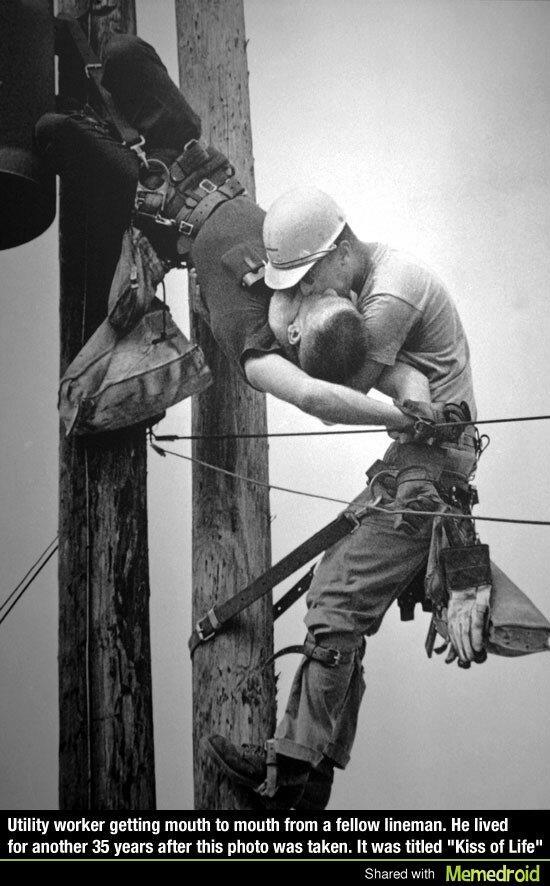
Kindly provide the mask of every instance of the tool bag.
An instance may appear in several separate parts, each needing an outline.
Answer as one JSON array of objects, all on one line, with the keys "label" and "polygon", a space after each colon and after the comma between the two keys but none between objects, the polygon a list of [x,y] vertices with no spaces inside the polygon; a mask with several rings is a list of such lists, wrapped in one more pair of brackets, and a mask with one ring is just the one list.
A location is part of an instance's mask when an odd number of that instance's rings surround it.
[{"label": "tool bag", "polygon": [[86,343],[67,369],[60,383],[58,407],[67,434],[91,434],[115,430],[159,418],[165,410],[186,397],[200,392],[211,384],[212,377],[200,348],[191,344],[172,319],[166,305],[153,295],[166,271],[145,237],[135,229],[131,229],[124,235],[121,255],[111,286],[108,317]]},{"label": "tool bag", "polygon": [[449,547],[442,518],[434,519],[434,529],[425,579],[426,596],[434,608],[426,642],[427,655],[431,658],[437,634],[448,643],[446,596],[450,589],[489,585],[491,589],[486,634],[486,648],[488,652],[498,656],[514,657],[550,650],[550,622],[528,597],[489,557],[489,549],[487,545],[477,543],[466,547],[458,548]]}]

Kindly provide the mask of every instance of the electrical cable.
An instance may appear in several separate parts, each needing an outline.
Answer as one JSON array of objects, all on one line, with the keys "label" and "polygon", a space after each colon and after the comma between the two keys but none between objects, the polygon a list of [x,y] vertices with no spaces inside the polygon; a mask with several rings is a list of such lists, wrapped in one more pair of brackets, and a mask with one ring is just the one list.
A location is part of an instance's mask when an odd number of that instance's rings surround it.
[{"label": "electrical cable", "polygon": [[[155,440],[163,442],[173,442],[179,440],[208,440],[274,438],[345,435],[381,433],[388,433],[392,430],[385,427],[333,430],[251,433],[236,433],[201,435],[178,435],[174,434],[160,435],[151,432]],[[451,423],[458,426],[477,424],[494,424],[524,422],[550,420],[550,415],[538,415],[534,416],[527,416],[481,420],[458,422]],[[434,428],[449,426],[445,423],[434,424]],[[403,429],[398,429],[395,433],[401,433]]]},{"label": "electrical cable", "polygon": [[4,608],[5,608],[12,598],[17,592],[22,584],[39,563],[49,550],[51,546],[57,542],[58,536],[56,535],[37,559],[28,570],[8,596],[0,605],[0,614]]},{"label": "electrical cable", "polygon": [[[0,619],[0,626],[12,610],[28,588],[34,581],[58,549],[57,535],[37,560],[2,604],[0,607],[0,612],[4,609],[12,598],[16,595],[11,604],[3,613]],[[42,559],[48,551],[46,558]],[[29,575],[31,577],[24,583]],[[53,543],[54,547],[49,551]],[[38,563],[40,564],[35,570]]]},{"label": "electrical cable", "polygon": [[[315,499],[321,499],[335,503],[349,505],[349,501],[271,484],[241,475],[208,463],[199,459],[159,447],[151,442],[151,447],[160,455],[172,455],[190,462],[195,463],[219,473],[262,487]],[[407,509],[392,509],[391,514],[407,514],[417,516],[433,516],[459,520],[477,520],[487,522],[493,522],[510,523],[522,525],[533,525],[550,526],[550,521],[500,517],[480,516],[465,514],[449,514],[445,512],[427,511]],[[386,508],[370,505],[369,509],[377,512],[388,513]]]}]

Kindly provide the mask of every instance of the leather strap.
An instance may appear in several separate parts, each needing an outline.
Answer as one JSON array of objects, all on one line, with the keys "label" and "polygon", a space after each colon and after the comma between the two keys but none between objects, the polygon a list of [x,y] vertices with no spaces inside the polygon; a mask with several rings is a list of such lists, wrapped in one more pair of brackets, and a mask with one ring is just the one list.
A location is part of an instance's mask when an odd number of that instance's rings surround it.
[{"label": "leather strap", "polygon": [[98,110],[110,125],[116,137],[130,148],[140,148],[144,143],[143,137],[120,115],[110,94],[101,84],[103,67],[98,57],[90,46],[78,21],[72,17],[61,14],[57,18],[64,31],[64,36],[68,36],[71,43],[78,56],[93,93],[95,104],[99,105]]},{"label": "leather strap", "polygon": [[228,621],[265,595],[274,587],[306,563],[350,533],[358,526],[361,513],[357,514],[351,511],[344,511],[334,520],[294,550],[237,594],[227,600],[213,606],[205,616],[198,620],[188,642],[191,657],[199,645],[213,638]]},{"label": "leather strap", "polygon": [[307,573],[274,604],[273,609],[273,619],[274,621],[290,608],[302,595],[308,591],[312,581],[316,564],[314,564]]},{"label": "leather strap", "polygon": [[266,777],[264,781],[255,791],[260,795],[268,798],[272,798],[277,794],[278,780],[277,776],[278,772],[276,747],[274,738],[266,741],[265,745],[266,753]]},{"label": "leather strap", "polygon": [[[280,650],[274,654],[264,663],[263,667],[265,668],[279,658],[287,654],[301,654],[309,658],[320,662],[328,668],[336,667],[344,661],[344,654],[339,650],[334,648],[321,646],[317,644],[309,636],[303,644],[290,645]],[[354,654],[354,650],[350,653],[347,653],[348,657]]]}]

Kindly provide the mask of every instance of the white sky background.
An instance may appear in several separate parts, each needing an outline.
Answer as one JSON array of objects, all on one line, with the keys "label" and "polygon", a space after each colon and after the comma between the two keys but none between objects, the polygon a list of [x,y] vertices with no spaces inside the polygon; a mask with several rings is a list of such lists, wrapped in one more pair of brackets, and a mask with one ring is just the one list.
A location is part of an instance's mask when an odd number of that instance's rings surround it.
[{"label": "white sky background", "polygon": [[[245,0],[257,195],[264,208],[288,187],[309,183],[326,189],[346,208],[351,225],[364,240],[384,240],[420,255],[444,278],[456,301],[470,340],[480,417],[550,413],[547,341],[549,331],[550,123],[550,5],[545,2],[485,0]],[[467,672],[423,656],[427,615],[403,625],[393,607],[378,635],[369,641],[366,659],[367,688],[352,764],[337,779],[331,807],[344,809],[541,808],[550,806],[548,656],[539,655],[517,660],[491,659]],[[4,313],[0,333],[0,393],[2,402],[0,591],[2,600],[57,531],[57,472],[58,278],[56,233],[54,227],[39,240],[1,256]],[[155,733],[159,808],[192,808],[190,669],[186,643],[190,628],[190,465],[150,453],[149,482]],[[0,629],[0,806],[17,810],[57,807],[57,628],[56,569],[53,560]],[[480,514],[549,519],[548,423],[495,426],[478,474]],[[388,438],[378,435],[270,441],[271,482],[350,499],[363,487],[365,469],[383,452]],[[548,528],[478,524],[493,558],[550,614],[547,575]],[[335,516],[337,506],[273,492],[273,553],[276,560]],[[176,40],[172,0],[138,0],[138,33],[155,44],[177,80]],[[317,429],[318,422],[272,400],[269,405],[270,430]],[[294,606],[277,631],[277,647],[303,639],[302,607]],[[182,327],[188,327],[182,274],[174,273],[168,290],[172,308]],[[191,412],[187,402],[171,411],[161,431],[185,433]],[[284,701],[297,658],[289,656],[281,666],[280,699]]]}]

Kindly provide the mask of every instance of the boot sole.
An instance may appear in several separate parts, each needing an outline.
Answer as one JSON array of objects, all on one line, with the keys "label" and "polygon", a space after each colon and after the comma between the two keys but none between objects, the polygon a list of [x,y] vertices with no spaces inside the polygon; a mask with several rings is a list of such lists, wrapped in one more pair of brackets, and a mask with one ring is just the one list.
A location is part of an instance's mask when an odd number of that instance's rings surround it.
[{"label": "boot sole", "polygon": [[232,768],[218,752],[211,742],[209,738],[204,738],[202,744],[203,749],[206,753],[217,766],[224,771],[231,781],[249,788],[249,789],[256,790],[262,782],[253,781]]}]

